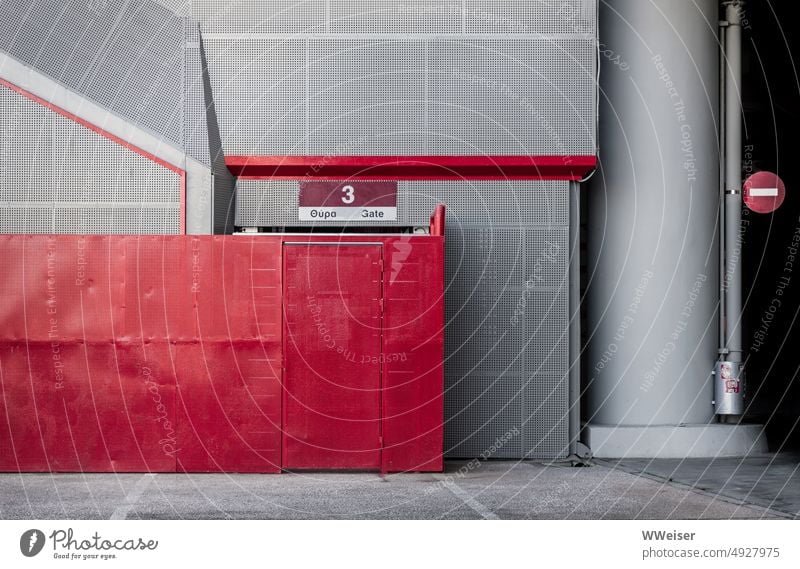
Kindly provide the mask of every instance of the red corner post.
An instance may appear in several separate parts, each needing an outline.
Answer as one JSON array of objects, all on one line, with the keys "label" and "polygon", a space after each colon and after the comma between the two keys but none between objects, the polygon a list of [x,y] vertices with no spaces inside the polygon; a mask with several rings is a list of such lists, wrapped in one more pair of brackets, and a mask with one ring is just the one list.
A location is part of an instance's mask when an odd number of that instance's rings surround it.
[{"label": "red corner post", "polygon": [[433,236],[445,236],[445,219],[446,207],[442,204],[438,204],[431,216],[430,225],[430,234]]}]

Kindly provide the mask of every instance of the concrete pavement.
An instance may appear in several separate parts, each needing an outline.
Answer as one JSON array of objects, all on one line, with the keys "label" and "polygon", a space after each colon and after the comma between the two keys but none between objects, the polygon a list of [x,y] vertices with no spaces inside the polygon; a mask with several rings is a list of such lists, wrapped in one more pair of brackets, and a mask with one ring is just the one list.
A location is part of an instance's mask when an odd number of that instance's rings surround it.
[{"label": "concrete pavement", "polygon": [[0,474],[0,519],[427,519],[714,519],[787,517],[786,513],[749,504],[653,476],[622,469],[620,465],[604,463],[582,468],[524,462],[448,462],[445,474],[402,474],[383,476],[371,473],[287,473],[279,475],[209,474]]}]

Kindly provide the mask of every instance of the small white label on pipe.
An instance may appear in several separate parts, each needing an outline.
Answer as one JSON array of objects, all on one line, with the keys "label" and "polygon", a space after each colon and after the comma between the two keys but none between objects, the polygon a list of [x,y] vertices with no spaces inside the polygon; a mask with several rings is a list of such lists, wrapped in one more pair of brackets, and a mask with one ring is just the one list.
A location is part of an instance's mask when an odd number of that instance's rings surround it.
[{"label": "small white label on pipe", "polygon": [[779,193],[778,188],[751,188],[749,193],[751,197],[777,197]]}]

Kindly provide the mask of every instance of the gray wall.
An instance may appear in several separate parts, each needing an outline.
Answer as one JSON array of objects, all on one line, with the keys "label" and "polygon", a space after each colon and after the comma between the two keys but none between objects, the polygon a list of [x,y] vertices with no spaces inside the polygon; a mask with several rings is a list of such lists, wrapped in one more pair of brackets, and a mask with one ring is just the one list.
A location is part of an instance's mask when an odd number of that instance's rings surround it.
[{"label": "gray wall", "polygon": [[0,212],[0,232],[8,233],[145,234],[177,234],[180,229],[180,180],[179,175],[0,85]]},{"label": "gray wall", "polygon": [[0,49],[65,86],[123,117],[133,124],[148,129],[178,147],[184,147],[184,73],[183,69],[184,27],[182,20],[167,9],[149,0],[105,0],[101,2],[82,0],[3,0],[0,4]]},{"label": "gray wall", "polygon": [[595,143],[595,0],[560,2],[524,2],[503,0],[490,2],[304,1],[193,1],[192,14],[200,20],[225,153],[242,155],[479,154],[594,154]]},{"label": "gray wall", "polygon": [[[187,230],[192,233],[228,232],[232,230],[232,200],[234,181],[225,167],[197,23],[151,0],[105,0],[101,2],[36,0],[1,0],[0,5],[0,53],[5,53],[74,93],[95,103],[182,152],[200,164],[187,168]],[[73,169],[80,171],[88,167],[112,171],[120,166],[103,155],[94,155],[63,164],[61,171]],[[135,178],[117,177],[111,190],[125,190],[136,196],[147,190],[133,186]],[[25,177],[13,161],[5,167],[8,176]],[[1,231],[17,231],[16,225],[0,227]],[[158,191],[154,189],[149,201],[159,201]],[[80,209],[78,194],[71,207]],[[87,208],[94,207],[87,193]],[[69,225],[69,218],[64,218],[63,226]]]}]

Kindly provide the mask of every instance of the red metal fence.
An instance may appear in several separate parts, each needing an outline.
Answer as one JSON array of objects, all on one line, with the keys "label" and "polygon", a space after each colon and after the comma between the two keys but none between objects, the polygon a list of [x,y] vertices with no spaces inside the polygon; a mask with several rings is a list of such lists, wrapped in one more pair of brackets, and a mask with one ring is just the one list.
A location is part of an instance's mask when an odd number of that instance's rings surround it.
[{"label": "red metal fence", "polygon": [[410,235],[337,237],[266,235],[242,236],[16,236],[0,236],[0,471],[277,472],[284,468],[373,468],[385,471],[436,471],[442,468],[443,314],[443,237]]}]

